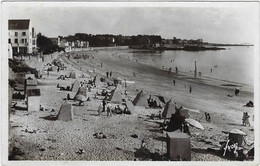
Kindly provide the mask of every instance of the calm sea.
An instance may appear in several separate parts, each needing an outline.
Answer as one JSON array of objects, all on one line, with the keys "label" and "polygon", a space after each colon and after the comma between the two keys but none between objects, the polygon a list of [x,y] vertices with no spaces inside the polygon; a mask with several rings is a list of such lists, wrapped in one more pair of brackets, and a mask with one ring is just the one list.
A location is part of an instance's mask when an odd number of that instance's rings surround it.
[{"label": "calm sea", "polygon": [[179,71],[193,74],[195,67],[195,60],[197,65],[197,71],[201,72],[202,76],[210,77],[212,78],[246,84],[250,86],[254,86],[254,47],[242,46],[244,47],[226,47],[226,50],[210,51],[200,51],[196,52],[190,51],[156,51],[138,50],[128,49],[124,50],[116,51],[116,54],[123,56],[121,57],[129,58],[132,60],[136,60],[140,63],[154,66],[158,68],[172,68],[172,71],[175,71],[175,67],[178,67]]}]

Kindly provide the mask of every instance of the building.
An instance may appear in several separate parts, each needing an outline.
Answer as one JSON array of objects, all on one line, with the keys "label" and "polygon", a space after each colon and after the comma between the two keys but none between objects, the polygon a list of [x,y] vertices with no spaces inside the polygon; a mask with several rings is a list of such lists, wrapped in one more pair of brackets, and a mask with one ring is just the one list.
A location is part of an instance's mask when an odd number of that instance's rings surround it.
[{"label": "building", "polygon": [[8,43],[11,44],[12,48],[13,54],[20,53],[32,53],[37,51],[37,38],[36,33],[34,27],[32,27],[31,22],[29,19],[24,19],[22,20],[8,20]]},{"label": "building", "polygon": [[58,40],[60,39],[53,37],[55,38],[48,38],[51,40],[54,45],[58,45],[59,40],[58,42]]}]

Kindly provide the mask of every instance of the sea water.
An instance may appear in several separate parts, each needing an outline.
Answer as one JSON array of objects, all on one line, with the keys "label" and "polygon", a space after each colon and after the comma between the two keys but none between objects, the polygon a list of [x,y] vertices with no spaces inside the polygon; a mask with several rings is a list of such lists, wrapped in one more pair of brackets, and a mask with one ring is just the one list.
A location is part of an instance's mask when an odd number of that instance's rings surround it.
[{"label": "sea water", "polygon": [[175,71],[176,66],[180,72],[184,72],[187,74],[194,74],[195,66],[195,60],[196,62],[197,72],[200,72],[202,76],[209,77],[215,79],[230,81],[236,83],[246,84],[253,87],[254,83],[254,47],[252,46],[249,47],[245,46],[234,46],[232,47],[226,47],[226,50],[218,50],[214,51],[210,50],[204,51],[183,51],[177,50],[157,51],[129,49],[122,50],[118,50],[117,54],[123,57],[128,58],[139,63],[153,66],[159,68],[168,70],[170,67],[172,72],[176,72]]}]

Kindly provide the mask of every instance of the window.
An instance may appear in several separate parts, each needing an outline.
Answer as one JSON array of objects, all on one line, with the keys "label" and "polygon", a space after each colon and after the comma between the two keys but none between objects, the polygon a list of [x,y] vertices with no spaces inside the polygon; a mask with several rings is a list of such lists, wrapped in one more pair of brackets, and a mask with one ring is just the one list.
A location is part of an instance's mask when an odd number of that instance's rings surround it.
[{"label": "window", "polygon": [[25,40],[25,43],[27,43],[27,39],[23,39]]},{"label": "window", "polygon": [[18,39],[15,39],[15,43],[18,43]]},{"label": "window", "polygon": [[35,45],[35,39],[33,39],[33,41],[32,45]]},{"label": "window", "polygon": [[18,32],[15,32],[15,36],[18,36]]},{"label": "window", "polygon": [[11,39],[8,39],[8,43],[11,43]]},{"label": "window", "polygon": [[22,36],[26,36],[26,32],[22,32]]},{"label": "window", "polygon": [[21,39],[21,43],[24,43],[24,39]]}]

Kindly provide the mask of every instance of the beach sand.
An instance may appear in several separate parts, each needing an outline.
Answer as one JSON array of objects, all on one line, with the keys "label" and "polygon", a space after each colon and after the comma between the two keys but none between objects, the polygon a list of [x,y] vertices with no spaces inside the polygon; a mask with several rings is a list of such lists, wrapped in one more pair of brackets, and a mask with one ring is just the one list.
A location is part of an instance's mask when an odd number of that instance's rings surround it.
[{"label": "beach sand", "polygon": [[[165,156],[167,152],[166,142],[164,138],[166,134],[159,130],[159,125],[157,121],[150,119],[150,114],[158,114],[161,109],[149,109],[142,107],[135,107],[134,113],[130,115],[114,115],[108,118],[105,114],[98,116],[97,109],[102,100],[94,99],[94,93],[105,87],[105,84],[101,84],[87,93],[91,100],[84,103],[84,106],[73,106],[74,119],[69,122],[46,120],[41,117],[57,114],[61,105],[68,93],[73,97],[75,92],[60,91],[56,86],[58,84],[65,86],[70,86],[76,79],[56,80],[61,74],[68,75],[71,70],[75,71],[78,77],[83,74],[87,77],[80,80],[88,80],[98,74],[105,77],[105,71],[113,71],[112,77],[120,78],[135,82],[135,84],[129,84],[127,87],[128,98],[133,99],[140,89],[152,95],[157,94],[164,96],[167,100],[171,99],[179,105],[186,107],[200,110],[201,114],[192,114],[192,118],[201,122],[205,129],[204,131],[192,127],[191,130],[192,135],[191,140],[191,161],[217,161],[228,160],[213,152],[207,151],[207,148],[220,148],[219,141],[225,141],[228,135],[221,131],[229,131],[234,128],[240,129],[247,134],[246,140],[249,142],[254,142],[254,128],[252,118],[254,114],[254,108],[243,107],[249,100],[253,101],[253,95],[252,88],[244,87],[238,96],[234,96],[234,88],[221,86],[221,85],[227,82],[202,78],[195,79],[189,75],[172,73],[169,75],[166,71],[141,64],[122,56],[118,55],[119,50],[112,51],[100,50],[94,50],[83,53],[88,55],[92,55],[95,59],[78,59],[68,58],[64,56],[60,57],[56,54],[51,57],[46,58],[44,63],[40,62],[36,59],[26,60],[26,63],[30,66],[42,70],[44,64],[51,62],[52,58],[58,58],[69,68],[61,72],[51,71],[49,77],[45,74],[43,75],[44,79],[38,79],[39,87],[41,91],[41,105],[48,109],[47,111],[40,111],[30,112],[17,110],[11,114],[10,118],[12,129],[11,128],[15,147],[19,148],[24,154],[22,155],[16,155],[11,159],[26,160],[116,160],[122,161],[138,159],[139,160],[152,160],[157,153]],[[242,126],[242,117],[243,111],[247,111],[251,117],[251,127]],[[139,151],[142,140],[145,140],[147,148],[149,152],[147,156],[140,155]],[[102,132],[108,137],[105,139],[97,139],[92,135],[97,132]],[[211,117],[211,123],[205,122],[204,112],[210,113]],[[85,152],[81,154],[76,152],[82,148]],[[173,78],[177,81],[175,87],[172,82]],[[189,86],[192,85],[192,93],[189,93]],[[135,133],[139,138],[130,137]],[[230,93],[234,97],[227,97]],[[134,71],[137,77],[132,76]],[[101,62],[103,67],[99,67]],[[51,112],[52,108],[56,112]]]}]

